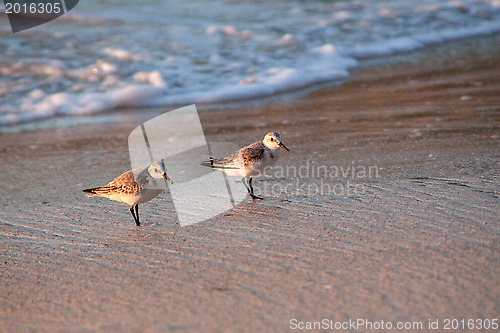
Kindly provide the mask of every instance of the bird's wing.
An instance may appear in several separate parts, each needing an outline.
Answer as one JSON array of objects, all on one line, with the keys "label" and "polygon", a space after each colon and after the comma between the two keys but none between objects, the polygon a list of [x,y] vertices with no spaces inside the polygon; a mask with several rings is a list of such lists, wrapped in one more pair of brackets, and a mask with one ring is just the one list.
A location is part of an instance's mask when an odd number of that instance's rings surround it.
[{"label": "bird's wing", "polygon": [[247,166],[252,165],[259,162],[263,159],[265,155],[266,149],[265,145],[261,142],[257,142],[253,144],[243,148],[240,151],[244,166]]},{"label": "bird's wing", "polygon": [[98,188],[88,189],[83,192],[91,193],[95,195],[106,195],[111,193],[134,194],[138,193],[142,189],[137,183],[133,171],[128,171],[116,178],[112,181],[106,185]]},{"label": "bird's wing", "polygon": [[247,166],[256,162],[260,160],[264,157],[265,151],[265,145],[261,142],[257,142],[247,146],[225,157],[220,159],[216,159],[211,157],[209,161],[202,163],[203,166],[210,166],[213,168],[225,169],[229,169],[233,168],[238,169],[243,166]]},{"label": "bird's wing", "polygon": [[217,159],[211,158],[210,163],[211,161],[211,166],[214,168],[224,168],[229,167],[237,161],[239,160],[240,156],[240,151],[237,151],[223,158],[219,159]]}]

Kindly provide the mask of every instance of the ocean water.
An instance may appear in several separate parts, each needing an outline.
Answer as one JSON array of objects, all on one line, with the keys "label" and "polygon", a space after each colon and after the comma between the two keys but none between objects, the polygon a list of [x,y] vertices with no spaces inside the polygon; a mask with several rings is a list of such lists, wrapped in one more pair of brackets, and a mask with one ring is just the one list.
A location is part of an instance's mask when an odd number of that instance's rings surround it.
[{"label": "ocean water", "polygon": [[348,79],[350,71],[366,58],[375,57],[383,58],[395,53],[410,51],[449,40],[500,31],[500,0],[425,0],[419,1],[397,0],[373,1],[369,0],[251,1],[229,0],[198,1],[190,0],[180,2],[173,0],[123,1],[110,0],[96,2],[82,1],[69,13],[53,21],[32,29],[12,34],[6,14],[0,12],[0,127],[69,115],[97,114],[117,108],[185,105],[193,103],[216,103],[244,99],[257,99],[330,81]]}]

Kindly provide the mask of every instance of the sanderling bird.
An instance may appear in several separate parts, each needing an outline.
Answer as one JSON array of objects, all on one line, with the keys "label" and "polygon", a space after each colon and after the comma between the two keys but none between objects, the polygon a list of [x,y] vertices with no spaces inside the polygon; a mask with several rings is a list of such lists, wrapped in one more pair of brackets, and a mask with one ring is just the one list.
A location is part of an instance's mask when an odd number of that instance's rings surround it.
[{"label": "sanderling bird", "polygon": [[[242,181],[246,188],[252,199],[263,199],[254,194],[252,182],[253,176],[262,173],[267,166],[271,166],[278,160],[281,151],[278,148],[282,148],[288,151],[290,150],[282,143],[280,134],[275,132],[270,132],[265,136],[263,140],[244,147],[237,151],[221,159],[216,159],[210,156],[210,161],[203,162],[202,165],[221,170],[230,176],[243,176]],[[246,181],[246,177],[249,177],[247,186]]]},{"label": "sanderling bird", "polygon": [[166,167],[163,161],[153,163],[147,168],[138,168],[126,172],[104,186],[96,188],[92,188],[83,190],[89,197],[97,196],[104,197],[131,205],[130,211],[134,219],[137,226],[140,226],[138,209],[138,205],[147,202],[161,194],[164,190],[158,180],[162,178],[169,181],[173,184],[173,181],[166,175]]}]

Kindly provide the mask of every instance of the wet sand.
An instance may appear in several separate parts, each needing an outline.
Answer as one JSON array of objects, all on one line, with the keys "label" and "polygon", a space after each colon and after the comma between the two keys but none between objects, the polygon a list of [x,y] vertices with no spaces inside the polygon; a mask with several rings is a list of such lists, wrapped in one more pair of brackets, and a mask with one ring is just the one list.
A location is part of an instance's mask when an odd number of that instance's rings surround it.
[{"label": "wet sand", "polygon": [[[345,85],[322,90],[297,101],[276,101],[268,106],[238,108],[198,106],[207,140],[233,142],[241,146],[259,139],[270,130],[279,131],[291,152],[283,153],[278,165],[307,166],[309,171],[316,167],[376,167],[378,175],[326,177],[310,173],[293,177],[274,175],[254,182],[266,200],[253,202],[248,198],[235,209],[199,224],[179,228],[171,197],[167,194],[141,206],[142,227],[135,227],[127,205],[83,196],[81,189],[103,184],[130,168],[126,137],[138,124],[160,113],[125,111],[102,122],[0,135],[0,156],[2,163],[0,202],[1,255],[0,260],[0,329],[6,332],[112,331],[273,332],[290,331],[290,321],[307,322],[327,319],[336,322],[363,319],[373,322],[422,322],[422,331],[429,331],[427,322],[439,320],[441,331],[446,319],[499,319],[500,299],[499,143],[500,129],[500,45],[498,36],[449,43],[395,59],[391,66],[364,67]],[[358,186],[359,192],[346,193],[348,182]],[[325,183],[336,186],[335,191],[320,190]]]}]

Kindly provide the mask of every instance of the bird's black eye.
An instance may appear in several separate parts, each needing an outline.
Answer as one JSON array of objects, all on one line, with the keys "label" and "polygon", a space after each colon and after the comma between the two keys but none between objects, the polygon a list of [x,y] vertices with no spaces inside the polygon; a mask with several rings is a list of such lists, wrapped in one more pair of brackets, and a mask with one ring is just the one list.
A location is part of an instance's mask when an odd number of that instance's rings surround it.
[{"label": "bird's black eye", "polygon": [[269,139],[272,141],[274,141],[274,138]]}]

